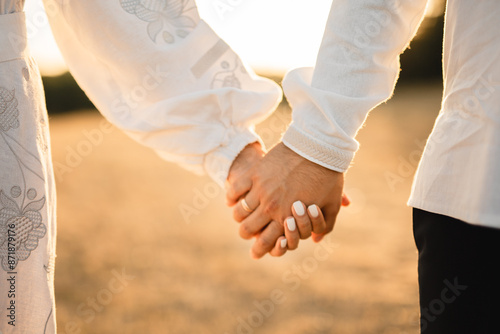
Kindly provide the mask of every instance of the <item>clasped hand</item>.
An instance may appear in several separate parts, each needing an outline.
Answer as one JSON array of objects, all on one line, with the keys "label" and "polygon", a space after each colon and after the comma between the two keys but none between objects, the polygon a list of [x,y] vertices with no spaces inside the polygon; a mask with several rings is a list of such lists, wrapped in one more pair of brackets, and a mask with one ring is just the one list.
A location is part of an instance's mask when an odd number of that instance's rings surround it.
[{"label": "clasped hand", "polygon": [[256,238],[251,250],[252,257],[259,258],[268,253],[273,256],[282,256],[289,250],[297,249],[299,240],[311,237],[318,243],[324,236],[332,231],[341,205],[347,206],[350,202],[343,193],[344,174],[323,167],[304,158],[280,143],[266,154],[257,142],[247,146],[238,156],[231,167],[226,183],[227,204],[233,208],[234,219],[240,223],[239,234],[244,239]]}]

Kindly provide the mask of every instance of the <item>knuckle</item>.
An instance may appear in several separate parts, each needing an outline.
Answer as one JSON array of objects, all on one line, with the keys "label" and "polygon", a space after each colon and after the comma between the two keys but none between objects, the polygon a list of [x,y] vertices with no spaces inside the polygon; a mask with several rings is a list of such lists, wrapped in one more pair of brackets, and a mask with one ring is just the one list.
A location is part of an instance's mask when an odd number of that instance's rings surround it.
[{"label": "knuckle", "polygon": [[274,243],[272,242],[268,239],[264,237],[259,237],[256,243],[257,248],[266,251],[271,249],[274,247]]},{"label": "knuckle", "polygon": [[236,193],[233,187],[231,187],[226,190],[226,198],[227,198],[234,201],[235,199],[236,201]]},{"label": "knuckle", "polygon": [[272,216],[272,215],[279,207],[279,202],[277,199],[273,198],[269,198],[264,205],[264,207],[263,209],[265,214]]},{"label": "knuckle", "polygon": [[297,224],[299,228],[299,229],[304,230],[312,228],[310,222],[306,221],[302,219],[296,219]]},{"label": "knuckle", "polygon": [[240,222],[244,219],[243,218],[237,208],[236,207],[233,211],[233,219],[238,222]]},{"label": "knuckle", "polygon": [[311,237],[311,233],[309,230],[308,232],[302,233],[301,232],[300,237],[302,240],[309,239],[307,238]]},{"label": "knuckle", "polygon": [[273,220],[272,220],[270,224],[270,225],[274,231],[279,231],[279,233],[283,235],[285,231],[284,230],[284,220],[279,221]]},{"label": "knuckle", "polygon": [[249,239],[253,236],[253,232],[249,225],[244,223],[240,225],[239,231],[240,237],[242,237],[244,239]]},{"label": "knuckle", "polygon": [[325,233],[327,229],[325,225],[316,225],[318,226],[314,226],[313,231],[313,232],[317,234],[321,234]]},{"label": "knuckle", "polygon": [[311,226],[308,224],[301,223],[303,224],[298,223],[298,227],[301,240],[302,239],[306,239],[310,237],[311,235]]},{"label": "knuckle", "polygon": [[225,188],[228,196],[234,196],[237,191],[238,188],[240,187],[238,178],[233,178],[235,179],[228,179],[225,184]]},{"label": "knuckle", "polygon": [[253,185],[259,187],[263,184],[262,180],[262,176],[259,172],[255,172],[250,178]]}]

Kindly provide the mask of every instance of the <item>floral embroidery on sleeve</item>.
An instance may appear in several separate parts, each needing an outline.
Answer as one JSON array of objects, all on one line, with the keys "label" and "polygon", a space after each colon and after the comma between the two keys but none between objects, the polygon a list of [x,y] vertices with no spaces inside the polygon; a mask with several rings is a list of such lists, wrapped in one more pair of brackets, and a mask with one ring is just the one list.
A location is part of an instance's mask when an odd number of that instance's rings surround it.
[{"label": "floral embroidery on sleeve", "polygon": [[[38,245],[38,240],[44,237],[46,232],[46,228],[42,221],[42,217],[40,211],[43,207],[45,203],[45,196],[38,200],[32,200],[38,195],[35,189],[30,189],[27,193],[27,198],[34,201],[30,202],[21,208],[14,200],[0,191],[0,202],[4,208],[0,210],[0,255],[2,268],[6,271],[10,271],[14,270],[18,262],[26,260],[30,255],[32,251],[36,249]],[[22,192],[20,187],[16,186],[11,189],[11,196],[15,198],[20,197]],[[14,238],[9,240],[9,235]]]},{"label": "floral embroidery on sleeve", "polygon": [[[44,181],[43,175],[36,171],[33,165],[41,163],[37,156],[29,151],[20,143],[16,139],[12,130],[19,128],[19,118],[18,101],[15,96],[15,90],[10,90],[0,87],[0,137],[6,148],[12,152],[12,156],[19,169],[19,173],[22,177],[22,184],[10,187],[10,197],[5,193],[4,189],[0,189],[0,261],[2,269],[6,271],[12,271],[16,268],[19,261],[27,260],[31,254],[38,246],[39,240],[45,236],[47,229],[43,222],[41,211],[46,202],[45,195],[36,200],[38,193],[29,180],[34,178]],[[28,173],[34,177],[27,178]]]},{"label": "floral embroidery on sleeve", "polygon": [[238,73],[243,74],[247,74],[246,70],[242,63],[240,59],[236,56],[233,64],[230,64],[227,60],[220,63],[221,70],[215,74],[211,84],[211,88],[223,88],[230,87],[234,88],[241,89],[241,82],[237,75]]},{"label": "floral embroidery on sleeve", "polygon": [[147,31],[149,36],[153,42],[156,42],[158,36],[162,31],[162,37],[165,42],[172,44],[176,42],[176,36],[180,38],[184,38],[195,28],[196,24],[194,20],[185,14],[190,10],[195,9],[195,7],[187,8],[190,0],[120,0],[121,7],[128,13],[135,15],[142,21],[148,22]]},{"label": "floral embroidery on sleeve", "polygon": [[15,98],[15,90],[9,91],[7,89],[0,87],[0,130],[5,132],[12,128],[19,128],[19,123],[18,118],[19,112],[17,108],[18,102]]}]

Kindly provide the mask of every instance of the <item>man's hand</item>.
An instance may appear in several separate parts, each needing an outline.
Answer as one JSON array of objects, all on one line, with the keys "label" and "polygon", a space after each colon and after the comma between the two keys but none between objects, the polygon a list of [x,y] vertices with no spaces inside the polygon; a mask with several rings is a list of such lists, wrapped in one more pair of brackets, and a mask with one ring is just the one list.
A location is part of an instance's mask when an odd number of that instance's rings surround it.
[{"label": "man's hand", "polygon": [[339,210],[342,202],[343,174],[325,168],[302,157],[281,143],[276,146],[257,164],[247,169],[237,177],[228,179],[228,188],[227,197],[229,206],[241,203],[241,199],[245,198],[245,203],[236,205],[234,209],[234,219],[241,222],[240,235],[246,239],[258,235],[256,243],[252,249],[253,256],[258,258],[270,251],[276,246],[276,242],[284,233],[283,224],[286,218],[292,216],[292,204],[298,200],[302,201],[305,205],[317,204],[325,218],[326,224],[317,224],[308,229],[299,227],[299,231],[306,231],[300,235],[300,239],[306,239],[313,233],[313,237],[316,241],[326,234],[332,231]]}]

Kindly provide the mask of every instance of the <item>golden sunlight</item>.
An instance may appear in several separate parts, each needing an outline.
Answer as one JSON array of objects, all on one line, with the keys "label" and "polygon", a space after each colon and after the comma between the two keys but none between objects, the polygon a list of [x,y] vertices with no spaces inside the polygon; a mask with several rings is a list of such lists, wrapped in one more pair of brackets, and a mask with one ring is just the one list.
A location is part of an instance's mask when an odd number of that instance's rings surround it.
[{"label": "golden sunlight", "polygon": [[[313,1],[293,0],[279,0],[269,1],[265,0],[239,1],[216,0],[212,1],[200,0],[198,4],[200,15],[212,26],[214,30],[230,44],[250,66],[260,72],[281,74],[294,67],[313,66],[321,41],[332,0],[317,0]],[[50,31],[41,0],[32,0],[26,4],[26,10],[30,43],[33,54],[39,65],[43,75],[56,75],[67,70]],[[439,16],[442,12],[443,0],[431,0],[428,7],[427,16]]]}]

